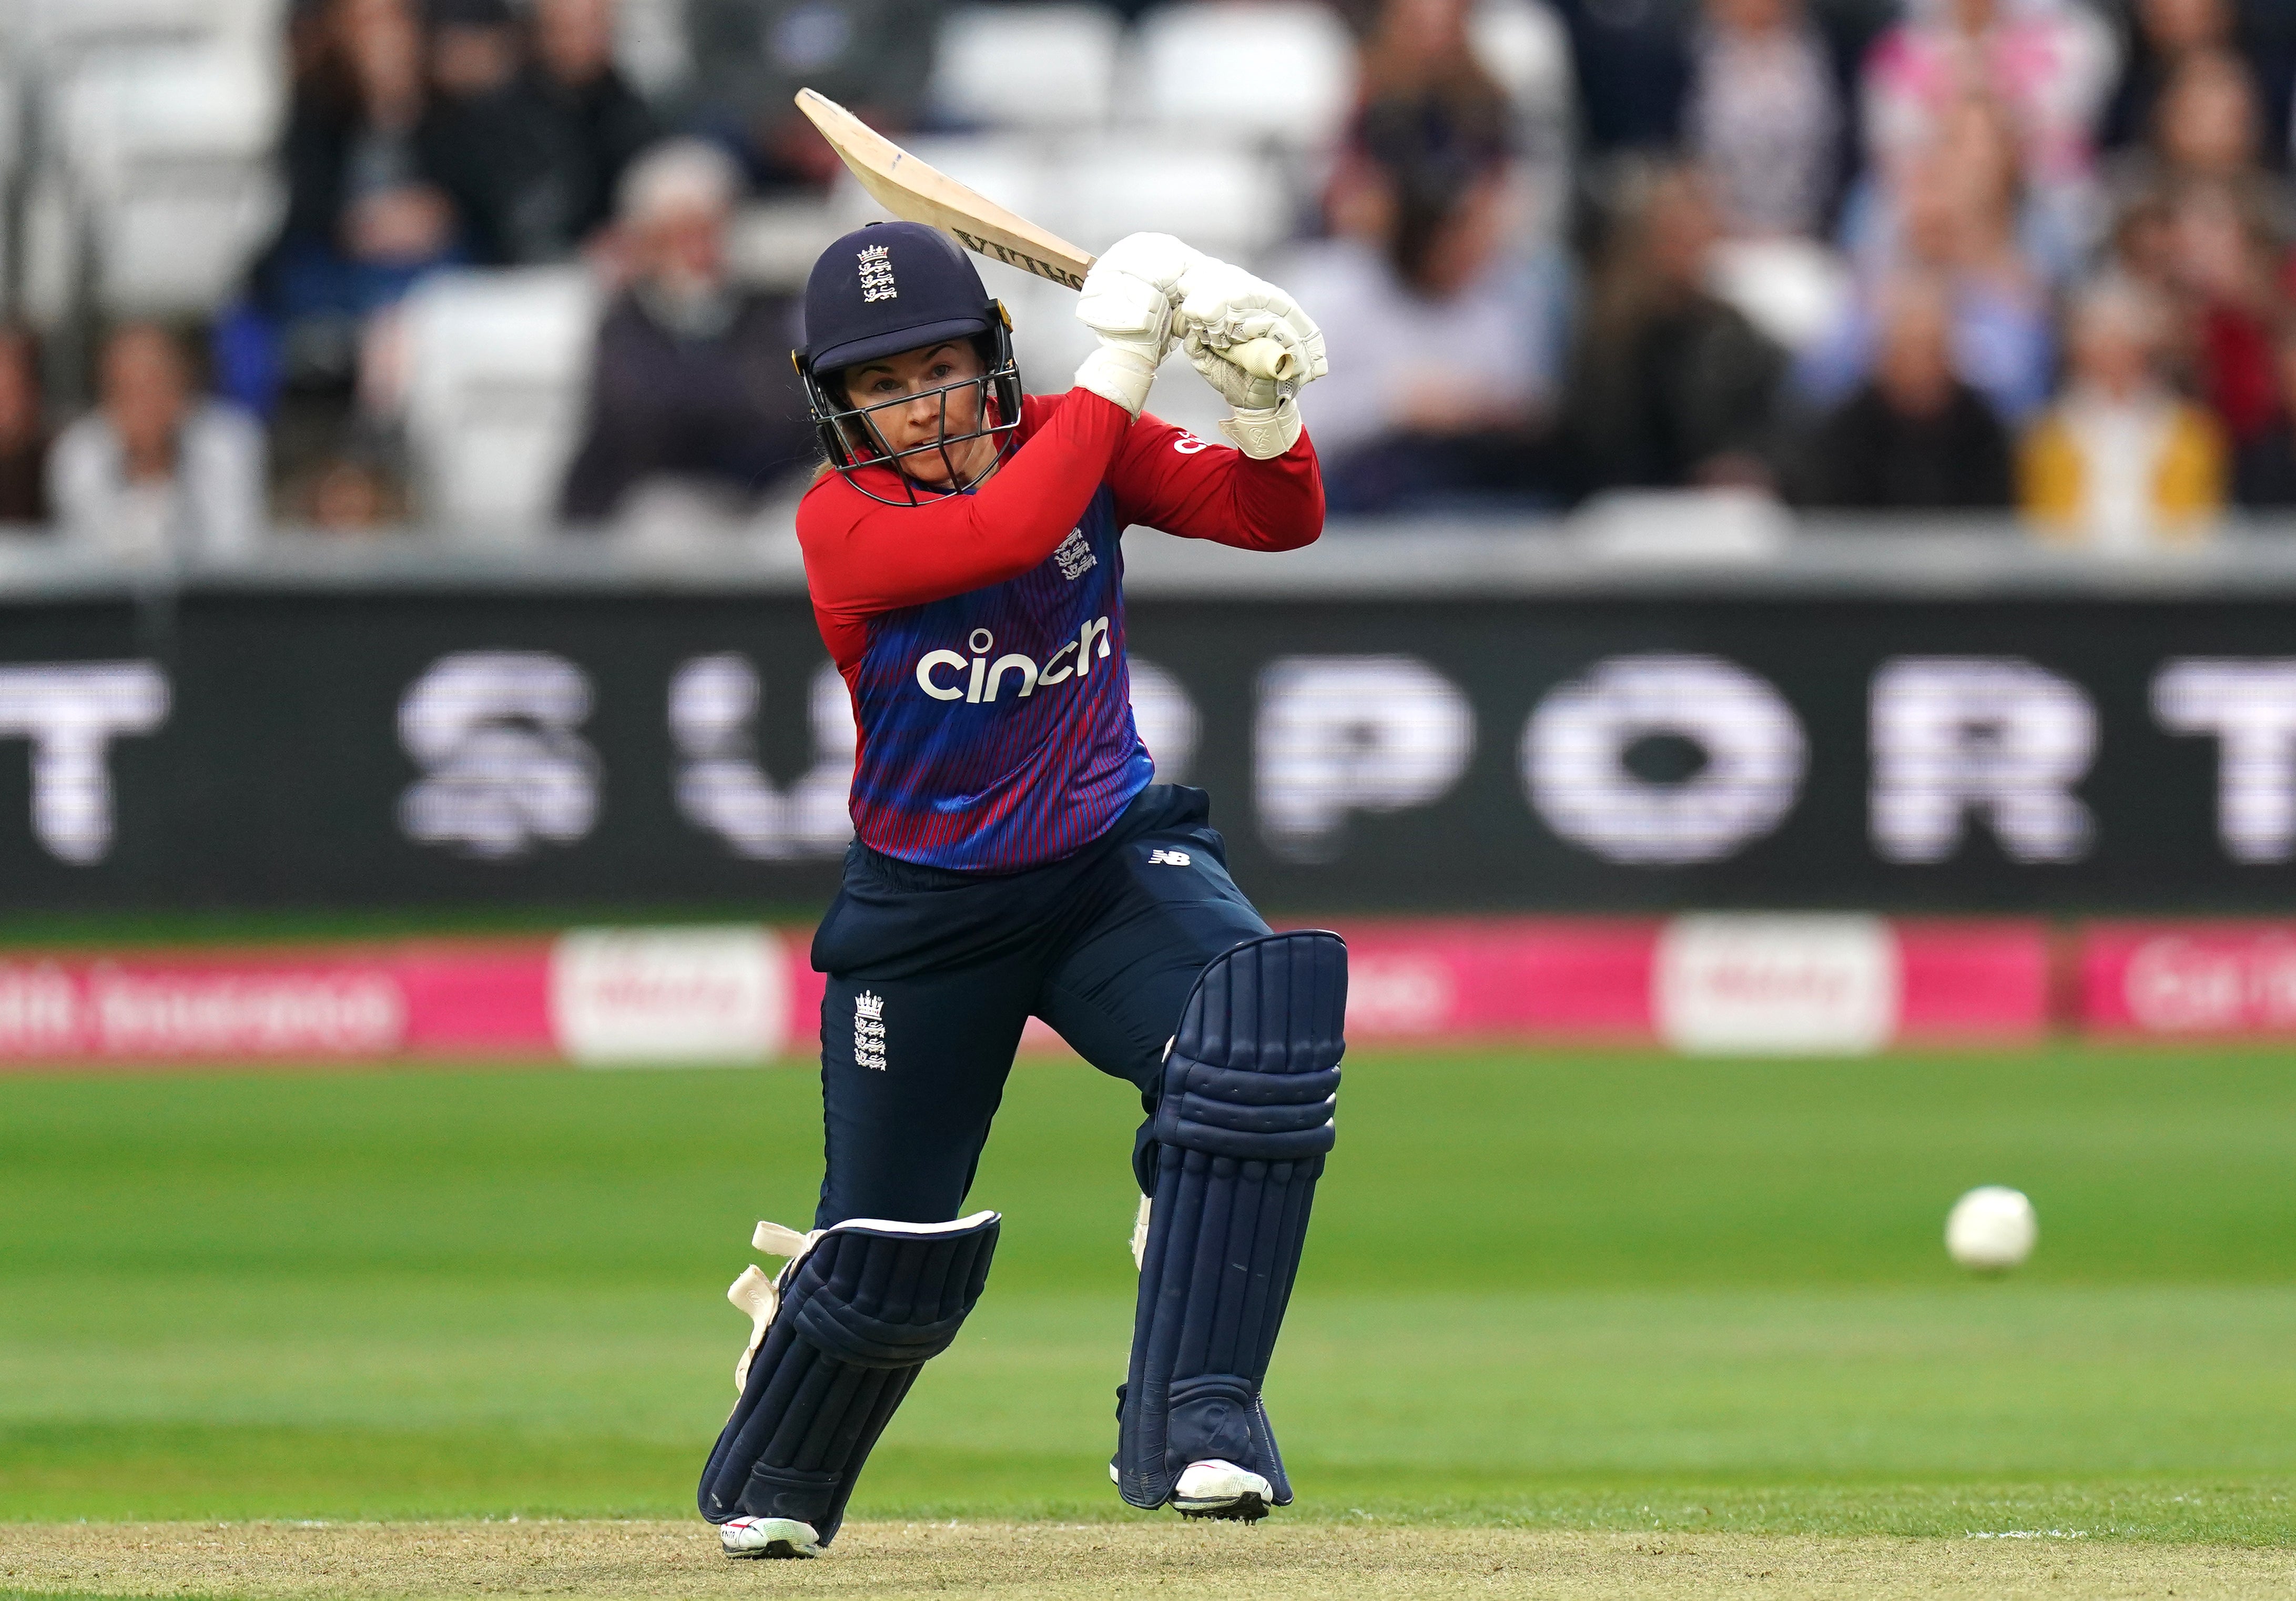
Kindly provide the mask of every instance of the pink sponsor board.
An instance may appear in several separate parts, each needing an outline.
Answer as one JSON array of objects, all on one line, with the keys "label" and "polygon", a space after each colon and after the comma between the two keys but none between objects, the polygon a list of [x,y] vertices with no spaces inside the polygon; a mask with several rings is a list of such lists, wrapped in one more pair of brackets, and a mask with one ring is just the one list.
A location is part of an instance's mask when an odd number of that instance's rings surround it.
[{"label": "pink sponsor board", "polygon": [[2079,1022],[2084,1030],[2102,1037],[2185,1039],[2296,1036],[2296,924],[2232,923],[2091,924],[2083,930],[2079,963]]},{"label": "pink sponsor board", "polygon": [[[1535,1044],[1652,1045],[1669,1037],[1660,1023],[1660,951],[1669,924],[1653,919],[1473,917],[1435,920],[1343,920],[1334,925],[1350,945],[1349,1039],[1367,1045],[1505,1040]],[[2015,1042],[2044,1037],[2051,1024],[2050,949],[2046,928],[2036,920],[1862,920],[1881,934],[1886,1021],[1880,1043],[1909,1047]],[[1872,963],[1855,959],[1875,941],[1842,940],[1840,919],[1748,918],[1748,926],[1773,934],[1781,923],[1811,924],[1791,972],[1778,972],[1773,948],[1755,941],[1729,976],[1757,992],[1773,994],[1776,1038],[1794,1037],[1795,1013],[1843,966],[1869,983]],[[791,940],[791,1016],[816,1017],[824,983]],[[1032,1020],[1021,1040],[1023,1051],[1063,1049],[1057,1034]],[[1726,954],[1732,918],[1703,919]]]},{"label": "pink sponsor board", "polygon": [[[1673,924],[1654,921],[1496,918],[1445,923],[1381,923],[1343,927],[1351,953],[1350,1037],[1368,1040],[1507,1039],[1529,1041],[1652,1043],[1669,1035],[1661,1025],[1661,954]],[[1882,990],[1881,1042],[1908,1047],[2038,1039],[2050,1026],[2047,932],[2038,922],[1882,920],[1722,915],[1701,920],[1708,948],[1727,952],[1733,924],[1744,928],[1744,956],[1721,974],[1751,996],[1757,1023],[1767,1007],[1778,1039],[1797,1036],[1797,1011],[1831,1002],[1841,983],[1874,982]],[[1776,935],[1781,926],[1798,934],[1788,965],[1779,965]],[[1867,952],[1878,943],[1883,973],[1873,979]]]},{"label": "pink sponsor board", "polygon": [[1368,1041],[1507,1039],[1640,1044],[1654,1038],[1651,994],[1654,956],[1662,925],[1655,921],[1480,918],[1451,920],[1348,923],[1338,929],[1349,941],[1350,978],[1348,1024],[1350,1038]]},{"label": "pink sponsor board", "polygon": [[[574,931],[551,939],[465,940],[267,950],[0,955],[0,1064],[455,1058],[618,1063],[759,1061],[814,1052],[824,988],[801,938],[752,927]],[[2049,944],[2038,923],[1719,916],[1674,920],[1489,918],[1342,922],[1352,956],[1349,1034],[1361,1043],[1677,1044],[1691,1049],[1854,1049],[2036,1039],[2049,1026]],[[2229,948],[2246,953],[2240,994],[2256,994],[2251,1028],[2296,1027],[2296,934],[2246,931]],[[2174,963],[2149,957],[2147,995],[2181,997],[2179,1018],[2226,981],[2188,974],[2191,939],[2181,935]],[[1057,1035],[1032,1022],[1023,1050],[1062,1050]]]},{"label": "pink sponsor board", "polygon": [[268,950],[0,956],[0,1062],[149,1062],[218,1060],[370,1060],[425,1055],[546,1058],[556,1053],[548,1006],[551,945],[546,941],[486,940]]},{"label": "pink sponsor board", "polygon": [[2052,952],[2048,929],[2038,920],[1906,920],[1894,923],[1900,965],[1900,997],[1897,1041],[1904,1046],[2010,1043],[2041,1039],[2052,1027]]}]

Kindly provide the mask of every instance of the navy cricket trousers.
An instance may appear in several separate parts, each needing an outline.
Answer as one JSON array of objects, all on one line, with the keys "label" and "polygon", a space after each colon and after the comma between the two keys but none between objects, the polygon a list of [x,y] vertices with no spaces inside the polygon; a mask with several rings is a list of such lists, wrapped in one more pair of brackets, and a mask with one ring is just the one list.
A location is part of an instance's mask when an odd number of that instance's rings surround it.
[{"label": "navy cricket trousers", "polygon": [[1156,784],[1136,798],[1110,833],[1072,858],[1017,874],[986,878],[902,863],[854,843],[846,858],[842,888],[815,936],[813,965],[829,976],[821,1016],[827,1166],[816,1227],[861,1216],[914,1222],[943,1222],[960,1216],[1028,1016],[1039,1016],[1099,1070],[1135,1084],[1152,1110],[1164,1051],[1198,973],[1220,951],[1270,930],[1233,882],[1201,790]]}]

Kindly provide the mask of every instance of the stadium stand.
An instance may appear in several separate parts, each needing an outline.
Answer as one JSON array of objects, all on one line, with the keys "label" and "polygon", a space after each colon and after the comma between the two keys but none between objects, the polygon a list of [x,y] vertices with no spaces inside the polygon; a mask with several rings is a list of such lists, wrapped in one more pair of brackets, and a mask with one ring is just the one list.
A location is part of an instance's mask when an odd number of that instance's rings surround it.
[{"label": "stadium stand", "polygon": [[[1636,424],[1583,353],[1647,338],[1658,370],[1696,370],[1680,340],[1740,324],[1786,365],[1760,450],[1666,452],[1597,475],[1603,487],[1672,493],[1725,461],[1736,488],[1876,508],[1896,492],[1809,466],[1852,403],[1873,426],[1930,430],[1915,400],[1932,391],[1988,412],[2011,438],[2019,505],[2055,505],[2045,479],[2065,436],[2032,434],[2037,418],[2097,415],[2092,365],[2067,361],[2067,310],[2106,283],[2160,321],[2156,382],[2223,435],[2225,492],[2258,507],[2285,504],[2296,201],[2288,185],[2296,14],[2260,0],[1688,0],[1624,10],[1587,0],[1177,0],[1144,7],[1068,0],[945,5],[928,0],[557,0],[612,34],[618,68],[664,135],[701,135],[744,160],[751,185],[725,243],[733,284],[746,294],[787,295],[824,243],[874,210],[834,169],[792,158],[780,110],[725,100],[833,58],[848,93],[928,160],[1092,250],[1135,229],[1165,229],[1248,265],[1344,267],[1353,328],[1391,324],[1392,382],[1410,382],[1403,330],[1465,325],[1469,313],[1536,321],[1506,342],[1543,366],[1497,434],[1468,443],[1426,406],[1398,405],[1379,436],[1333,424],[1380,462],[1451,462],[1362,510],[1554,509],[1587,491],[1554,444]],[[338,53],[360,21],[395,16],[420,37],[434,0],[18,0],[0,6],[0,243],[8,321],[30,333],[53,435],[90,401],[105,330],[143,317],[212,337],[217,388],[269,423],[281,521],[312,520],[305,489],[346,460],[398,486],[372,497],[372,517],[512,535],[544,526],[585,396],[587,349],[627,269],[614,233],[544,229],[499,249],[517,193],[481,205],[464,183],[473,127],[518,140],[517,112],[436,86],[382,132],[390,174],[451,209],[446,239],[401,264],[348,252],[348,306],[315,323],[277,296],[291,107],[316,108],[297,168],[378,160]],[[1035,384],[1055,384],[1083,348],[1062,291],[994,269]],[[1882,374],[1890,309],[1913,296],[1946,308],[1953,382]],[[892,19],[907,29],[878,94],[850,37]],[[1675,163],[1694,190],[1644,239],[1644,199]],[[754,61],[696,60],[697,40],[735,41],[741,16],[758,19]],[[1170,380],[1153,404],[1193,427],[1218,405]],[[1949,94],[1930,66],[1957,58],[1995,65]],[[472,266],[493,259],[561,264],[499,278]],[[523,50],[535,0],[506,0]],[[585,137],[556,124],[537,151]]]}]

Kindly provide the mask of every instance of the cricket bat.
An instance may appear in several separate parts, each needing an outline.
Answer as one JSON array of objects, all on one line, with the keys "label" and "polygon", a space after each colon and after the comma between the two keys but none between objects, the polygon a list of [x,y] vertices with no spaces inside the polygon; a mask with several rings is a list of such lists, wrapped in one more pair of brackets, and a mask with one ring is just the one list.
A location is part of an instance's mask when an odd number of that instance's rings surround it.
[{"label": "cricket bat", "polygon": [[[971,250],[1078,291],[1095,259],[1062,238],[1000,207],[975,191],[931,167],[866,125],[838,103],[809,89],[800,89],[794,103],[835,151],[865,192],[897,218],[943,229]],[[1220,354],[1254,375],[1280,382],[1297,376],[1297,357],[1276,340],[1260,339],[1237,344]]]}]

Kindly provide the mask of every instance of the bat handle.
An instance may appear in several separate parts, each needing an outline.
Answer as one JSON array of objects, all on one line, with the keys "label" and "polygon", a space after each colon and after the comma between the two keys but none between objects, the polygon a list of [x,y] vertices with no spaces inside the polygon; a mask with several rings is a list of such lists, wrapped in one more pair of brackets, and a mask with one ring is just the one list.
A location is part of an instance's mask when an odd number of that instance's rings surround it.
[{"label": "bat handle", "polygon": [[1261,338],[1237,344],[1221,352],[1225,358],[1256,376],[1278,382],[1290,382],[1300,375],[1300,363],[1295,353],[1275,339]]}]

